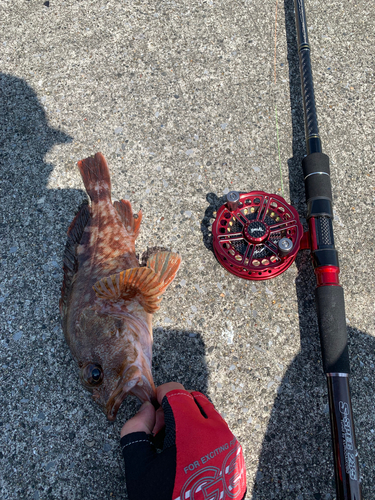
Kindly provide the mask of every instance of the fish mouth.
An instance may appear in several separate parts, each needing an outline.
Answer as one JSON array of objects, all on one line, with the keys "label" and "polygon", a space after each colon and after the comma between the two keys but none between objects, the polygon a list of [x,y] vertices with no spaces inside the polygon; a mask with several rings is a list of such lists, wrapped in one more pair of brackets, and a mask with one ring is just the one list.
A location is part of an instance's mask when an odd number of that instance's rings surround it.
[{"label": "fish mouth", "polygon": [[107,419],[110,421],[115,421],[117,413],[122,403],[128,394],[133,394],[143,403],[147,401],[154,403],[156,400],[156,390],[151,373],[143,374],[139,368],[131,365],[126,371],[122,377],[113,393],[106,404],[106,409]]}]

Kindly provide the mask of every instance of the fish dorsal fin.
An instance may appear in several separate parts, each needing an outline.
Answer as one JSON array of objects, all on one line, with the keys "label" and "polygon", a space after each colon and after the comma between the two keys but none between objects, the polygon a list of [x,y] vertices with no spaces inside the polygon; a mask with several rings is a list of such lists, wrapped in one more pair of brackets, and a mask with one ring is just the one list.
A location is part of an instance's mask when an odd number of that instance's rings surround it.
[{"label": "fish dorsal fin", "polygon": [[137,219],[134,218],[130,201],[124,200],[119,201],[121,202],[115,201],[113,204],[119,215],[124,226],[129,233],[133,233],[135,238],[137,238],[139,231],[142,218],[142,213],[141,209],[138,213]]},{"label": "fish dorsal fin", "polygon": [[178,254],[170,252],[158,252],[149,259],[147,263],[147,267],[141,267],[129,269],[118,274],[104,278],[97,282],[93,287],[98,297],[108,301],[115,301],[122,300],[126,302],[136,298],[143,307],[147,313],[154,313],[159,307],[161,301],[160,297],[173,280],[181,263],[181,259]]},{"label": "fish dorsal fin", "polygon": [[98,281],[93,287],[98,297],[108,301],[115,301],[122,300],[126,302],[136,297],[147,313],[153,313],[158,309],[160,301],[159,295],[161,295],[160,285],[161,285],[159,276],[151,269],[146,266],[141,268],[132,268],[115,275],[104,278]]},{"label": "fish dorsal fin", "polygon": [[78,266],[76,250],[81,240],[84,233],[84,230],[90,218],[90,210],[87,204],[84,204],[72,222],[67,233],[67,240],[64,253],[63,264],[64,278],[61,290],[60,311],[64,318],[66,306],[71,289],[72,282]]},{"label": "fish dorsal fin", "polygon": [[162,285],[161,291],[164,292],[176,276],[178,270],[181,263],[181,258],[179,254],[172,252],[166,251],[162,251],[154,254],[148,259],[147,263],[147,267],[153,270],[160,278]]}]

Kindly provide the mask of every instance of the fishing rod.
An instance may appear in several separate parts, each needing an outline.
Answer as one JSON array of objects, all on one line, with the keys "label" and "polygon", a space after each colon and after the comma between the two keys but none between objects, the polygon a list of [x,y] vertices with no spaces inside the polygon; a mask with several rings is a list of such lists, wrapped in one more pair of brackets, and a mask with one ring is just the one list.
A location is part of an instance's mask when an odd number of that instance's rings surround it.
[{"label": "fishing rod", "polygon": [[350,368],[343,287],[339,283],[339,267],[338,254],[335,248],[332,222],[333,216],[329,160],[328,156],[323,153],[319,134],[314,92],[304,0],[295,0],[295,11],[305,123],[306,144],[307,154],[302,162],[307,204],[307,217],[310,235],[310,246],[317,285],[315,295],[323,361],[323,368],[327,378],[337,497],[338,500],[361,500],[361,489],[358,455],[356,447],[354,425],[349,384],[349,376]]},{"label": "fishing rod", "polygon": [[265,280],[279,275],[291,267],[300,249],[310,249],[316,278],[315,296],[324,372],[327,378],[336,486],[337,500],[361,500],[361,486],[349,384],[349,360],[344,298],[343,290],[339,283],[339,267],[338,254],[334,244],[333,225],[332,192],[330,179],[329,158],[322,151],[315,102],[305,9],[303,0],[294,0],[295,9],[298,47],[304,111],[307,154],[302,161],[306,194],[309,231],[304,234],[297,211],[280,196],[259,191],[244,193],[232,191],[227,194],[226,202],[218,209],[211,229],[214,253],[219,262],[225,269],[239,277],[250,280]]}]

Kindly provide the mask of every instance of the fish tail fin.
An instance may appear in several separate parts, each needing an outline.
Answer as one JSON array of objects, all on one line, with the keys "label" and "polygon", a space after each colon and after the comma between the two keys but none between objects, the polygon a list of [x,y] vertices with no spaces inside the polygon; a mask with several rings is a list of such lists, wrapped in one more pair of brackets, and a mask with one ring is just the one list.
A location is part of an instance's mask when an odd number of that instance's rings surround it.
[{"label": "fish tail fin", "polygon": [[131,204],[128,200],[121,200],[120,202],[116,201],[112,204],[115,208],[120,216],[122,222],[128,233],[132,233],[136,239],[139,233],[142,216],[142,211],[140,210],[137,215],[137,218],[134,217],[132,209]]},{"label": "fish tail fin", "polygon": [[97,202],[101,199],[111,198],[111,184],[110,175],[107,163],[102,153],[98,152],[95,156],[84,159],[78,162],[78,166],[87,192],[92,202]]}]

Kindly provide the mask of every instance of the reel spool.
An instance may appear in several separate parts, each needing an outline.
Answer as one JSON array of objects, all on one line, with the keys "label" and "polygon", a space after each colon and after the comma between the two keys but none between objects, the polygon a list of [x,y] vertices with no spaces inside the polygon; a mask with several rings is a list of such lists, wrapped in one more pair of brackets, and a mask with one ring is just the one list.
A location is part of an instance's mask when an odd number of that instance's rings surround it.
[{"label": "reel spool", "polygon": [[278,276],[289,268],[294,261],[299,250],[303,232],[297,211],[280,196],[259,191],[241,194],[233,190],[227,196],[227,202],[219,208],[212,226],[213,247],[216,256],[221,265],[229,272],[241,278],[252,280],[265,280]]}]

